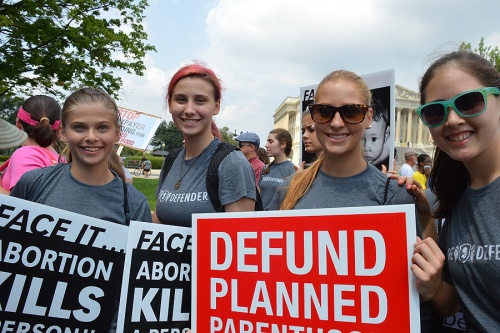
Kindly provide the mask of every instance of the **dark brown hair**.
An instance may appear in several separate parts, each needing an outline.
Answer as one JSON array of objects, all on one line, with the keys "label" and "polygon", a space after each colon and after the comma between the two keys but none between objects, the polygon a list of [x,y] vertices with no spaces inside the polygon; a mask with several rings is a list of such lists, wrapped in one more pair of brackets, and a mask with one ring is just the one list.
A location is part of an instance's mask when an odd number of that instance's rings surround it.
[{"label": "dark brown hair", "polygon": [[[433,167],[430,174],[431,182],[431,190],[435,193],[439,203],[437,208],[434,213],[435,217],[440,218],[448,218],[451,213],[453,205],[469,183],[470,176],[465,166],[462,162],[454,160],[446,153],[436,146]],[[492,64],[484,58],[470,51],[456,51],[447,54],[436,60],[427,70],[421,79],[420,86],[420,100],[421,104],[426,104],[426,89],[429,83],[434,77],[437,71],[446,66],[454,66],[480,81],[486,87],[500,87],[500,74]]]},{"label": "dark brown hair", "polygon": [[[276,138],[276,139],[280,144],[285,143],[285,147],[284,152],[287,158],[290,155],[292,147],[292,137],[290,133],[286,129],[278,128],[270,131],[270,134],[275,134]],[[264,174],[268,174],[270,171],[271,166],[275,163],[275,158],[271,163],[267,165],[263,172]]]},{"label": "dark brown hair", "polygon": [[[24,130],[30,138],[34,139],[39,146],[43,147],[47,147],[53,144],[57,139],[57,130],[52,129],[52,124],[61,119],[61,107],[55,99],[51,97],[43,95],[37,95],[29,98],[22,104],[22,108],[30,115],[33,120],[38,121],[38,124],[34,125],[29,124],[20,119],[18,120],[22,125]],[[43,118],[48,118],[49,121],[39,121]]]}]

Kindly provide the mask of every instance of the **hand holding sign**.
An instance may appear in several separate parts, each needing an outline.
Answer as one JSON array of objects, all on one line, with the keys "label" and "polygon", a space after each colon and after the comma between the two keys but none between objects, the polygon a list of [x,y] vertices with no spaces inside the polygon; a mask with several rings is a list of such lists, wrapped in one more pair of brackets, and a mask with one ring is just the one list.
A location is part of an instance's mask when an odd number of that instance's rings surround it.
[{"label": "hand holding sign", "polygon": [[431,300],[439,292],[441,285],[441,275],[445,258],[445,257],[440,248],[432,238],[427,238],[422,241],[419,237],[417,242],[415,245],[414,254],[412,258],[412,265],[411,269],[417,280],[417,289],[424,300]]}]

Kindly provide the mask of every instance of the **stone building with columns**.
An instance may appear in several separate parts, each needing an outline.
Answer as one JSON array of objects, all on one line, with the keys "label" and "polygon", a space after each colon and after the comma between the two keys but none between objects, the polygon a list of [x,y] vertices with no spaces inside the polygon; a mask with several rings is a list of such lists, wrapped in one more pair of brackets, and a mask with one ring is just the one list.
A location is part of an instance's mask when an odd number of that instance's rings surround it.
[{"label": "stone building with columns", "polygon": [[[415,108],[419,106],[419,94],[409,89],[396,84],[395,95],[395,106],[396,110],[395,117],[395,131],[394,136],[395,146],[398,151],[407,149],[409,147],[420,150],[432,156],[434,146],[429,131],[418,118],[415,112]],[[295,165],[299,165],[301,150],[300,146],[301,132],[300,97],[287,97],[278,107],[275,111],[273,116],[274,120],[274,128],[282,128],[286,129],[291,133],[293,140],[293,146],[290,158]],[[398,164],[401,164],[404,154],[398,153],[399,157]]]}]

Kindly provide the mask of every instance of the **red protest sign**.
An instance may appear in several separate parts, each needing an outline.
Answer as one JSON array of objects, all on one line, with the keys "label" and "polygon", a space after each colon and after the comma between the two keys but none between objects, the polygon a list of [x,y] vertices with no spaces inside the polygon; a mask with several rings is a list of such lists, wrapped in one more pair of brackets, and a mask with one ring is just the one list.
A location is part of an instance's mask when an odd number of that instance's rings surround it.
[{"label": "red protest sign", "polygon": [[193,328],[200,332],[276,333],[291,332],[322,333],[369,332],[419,332],[418,298],[410,269],[410,260],[415,239],[414,205],[355,208],[355,215],[352,208],[254,213],[197,215],[193,222]]}]

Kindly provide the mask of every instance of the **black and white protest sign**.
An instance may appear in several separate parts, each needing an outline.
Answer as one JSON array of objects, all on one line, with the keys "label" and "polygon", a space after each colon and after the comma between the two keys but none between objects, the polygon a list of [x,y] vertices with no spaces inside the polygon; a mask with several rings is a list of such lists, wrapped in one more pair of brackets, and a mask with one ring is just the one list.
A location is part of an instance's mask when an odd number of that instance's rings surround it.
[{"label": "black and white protest sign", "polygon": [[190,315],[191,309],[191,229],[188,228],[132,221],[129,227],[129,231],[121,296],[120,309],[118,320],[117,332],[138,333],[184,333],[189,330],[191,321]]},{"label": "black and white protest sign", "polygon": [[115,320],[122,277],[127,233],[127,227],[23,200],[7,196],[0,196],[0,332],[88,332],[107,332]]}]

